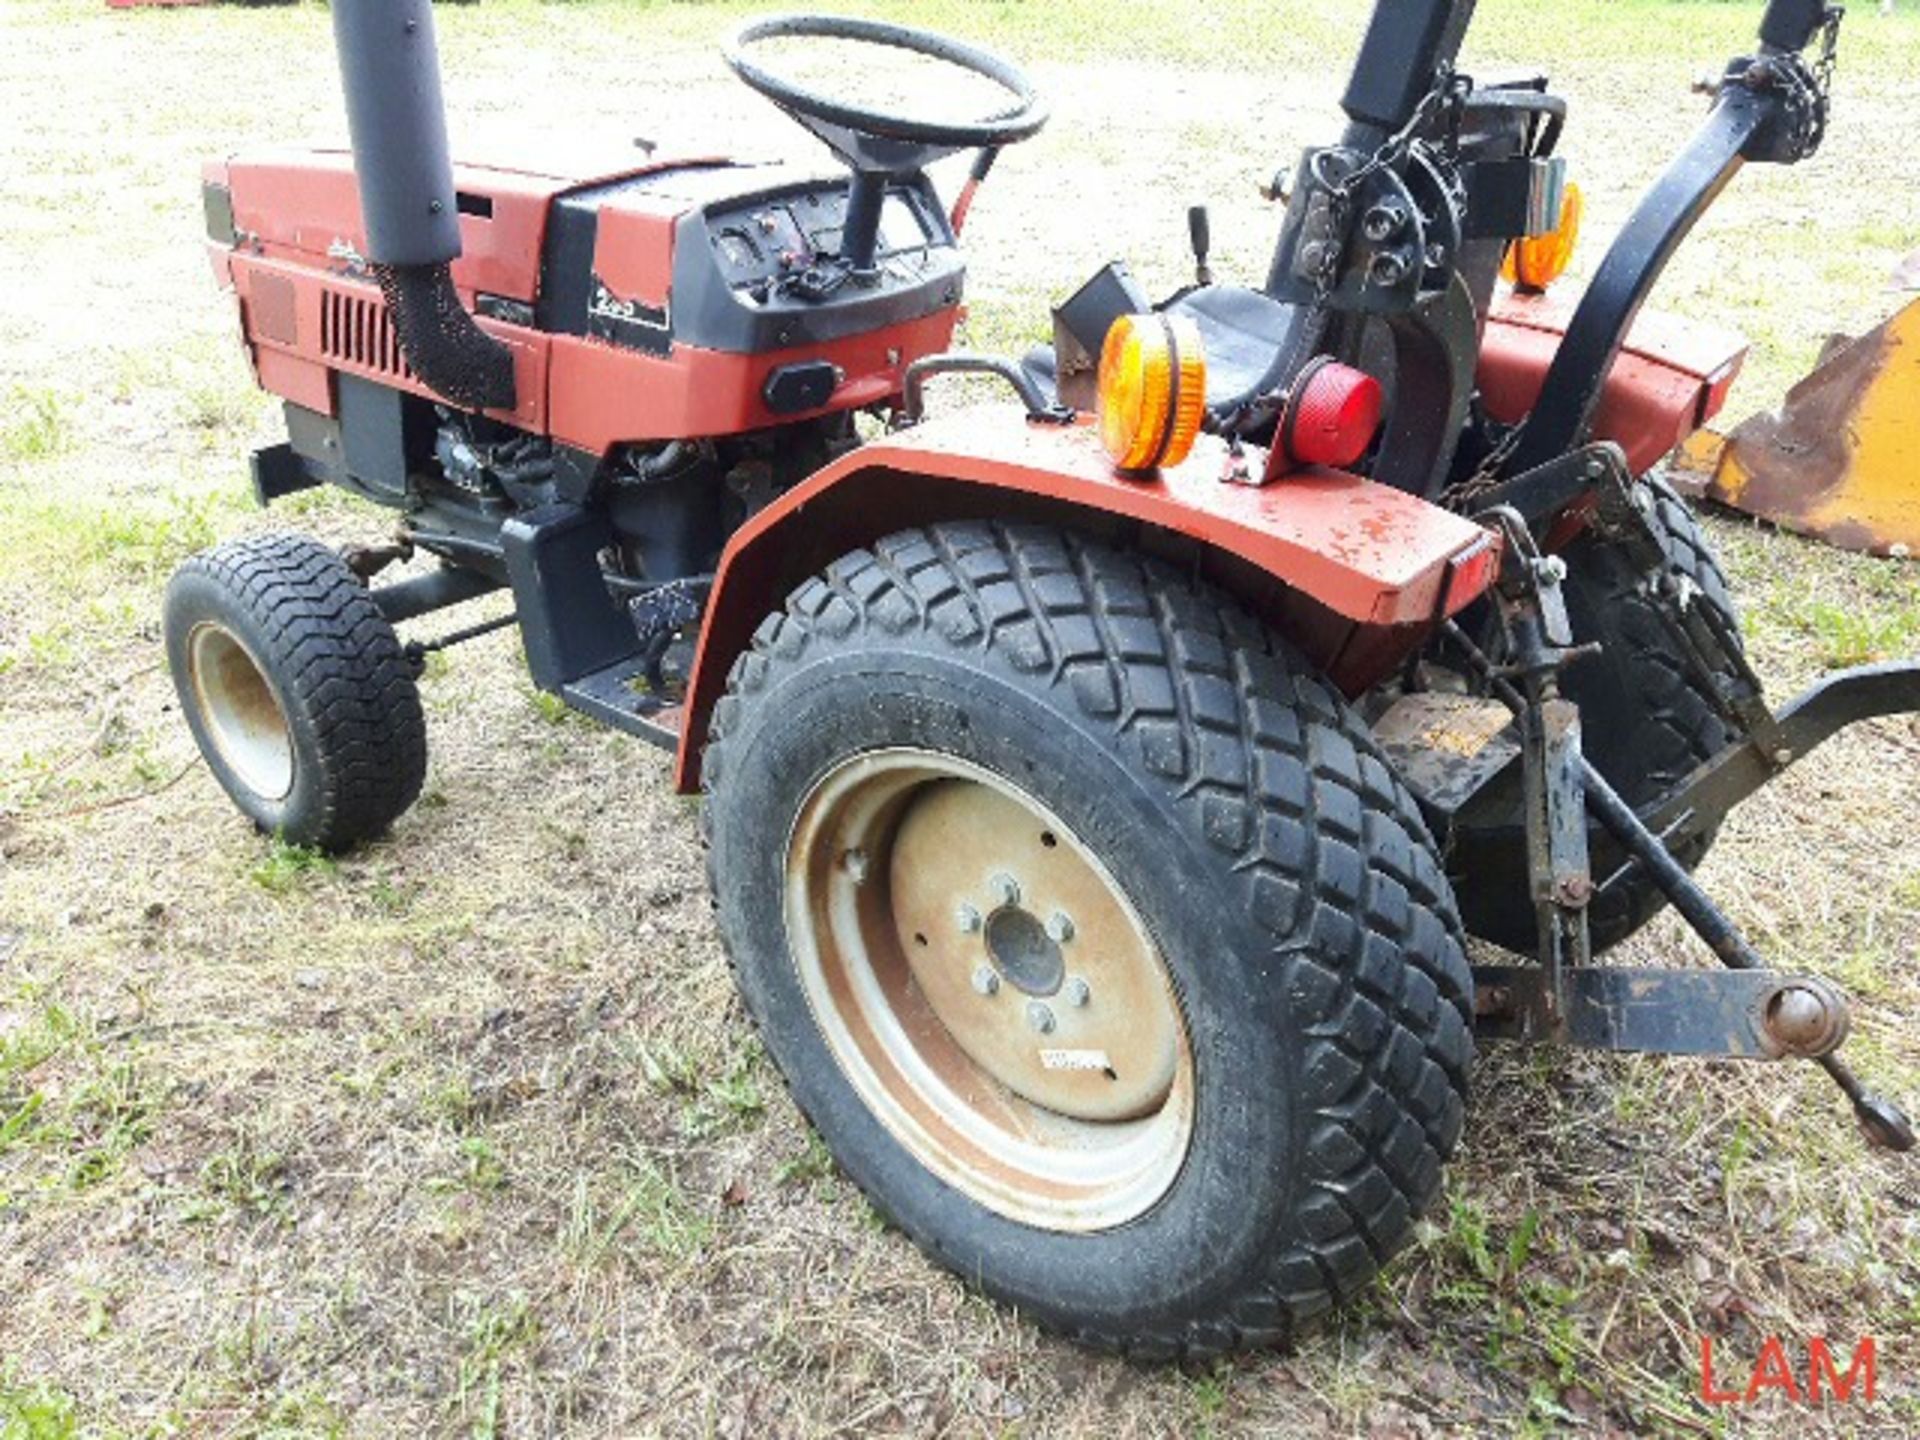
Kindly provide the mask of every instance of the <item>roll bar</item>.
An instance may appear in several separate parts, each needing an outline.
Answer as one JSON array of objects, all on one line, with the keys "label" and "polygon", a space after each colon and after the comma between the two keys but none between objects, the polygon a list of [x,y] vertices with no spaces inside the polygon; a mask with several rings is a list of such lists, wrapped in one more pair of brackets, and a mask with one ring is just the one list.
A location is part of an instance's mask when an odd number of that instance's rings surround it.
[{"label": "roll bar", "polygon": [[1764,49],[1773,52],[1795,52],[1805,49],[1818,29],[1825,23],[1829,6],[1826,0],[1770,0],[1759,30],[1759,39]]},{"label": "roll bar", "polygon": [[1477,0],[1377,0],[1341,104],[1353,127],[1347,143],[1368,149],[1404,126],[1433,86],[1439,67],[1456,59]]}]

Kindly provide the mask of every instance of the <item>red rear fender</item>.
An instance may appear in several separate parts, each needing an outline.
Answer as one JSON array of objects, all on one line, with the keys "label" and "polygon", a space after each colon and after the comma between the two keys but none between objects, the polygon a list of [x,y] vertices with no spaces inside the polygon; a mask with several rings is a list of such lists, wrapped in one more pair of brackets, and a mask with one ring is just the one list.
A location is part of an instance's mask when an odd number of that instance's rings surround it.
[{"label": "red rear fender", "polygon": [[[1424,640],[1434,624],[1471,602],[1491,581],[1499,551],[1487,530],[1405,493],[1343,472],[1305,469],[1263,489],[1221,481],[1225,445],[1204,436],[1186,463],[1143,481],[1116,476],[1090,426],[1031,423],[1016,406],[993,406],[955,413],[860,448],[816,473],[735,532],[721,560],[684,713],[678,779],[682,791],[696,789],[708,721],[733,662],[763,619],[802,581],[842,554],[902,528],[960,518],[1061,523],[1197,563],[1286,635],[1351,695],[1378,681]],[[1259,474],[1263,456],[1250,454],[1251,473]]]},{"label": "red rear fender", "polygon": [[[1719,412],[1747,353],[1746,341],[1731,332],[1642,309],[1606,379],[1592,425],[1593,438],[1612,440],[1622,447],[1635,474],[1646,471]],[[1482,342],[1477,379],[1487,410],[1499,421],[1513,425],[1531,411],[1580,296],[1578,287],[1564,284],[1545,294],[1499,293],[1491,307]]]}]

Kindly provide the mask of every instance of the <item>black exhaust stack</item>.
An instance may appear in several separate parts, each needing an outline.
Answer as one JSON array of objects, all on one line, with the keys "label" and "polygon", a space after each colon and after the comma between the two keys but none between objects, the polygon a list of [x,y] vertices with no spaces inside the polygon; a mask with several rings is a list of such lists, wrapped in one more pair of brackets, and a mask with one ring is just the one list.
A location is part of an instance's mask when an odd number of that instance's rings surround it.
[{"label": "black exhaust stack", "polygon": [[510,350],[478,328],[455,294],[449,267],[461,248],[430,0],[333,0],[332,14],[370,261],[391,313],[401,351],[422,383],[461,407],[511,409],[516,403],[514,369]]}]

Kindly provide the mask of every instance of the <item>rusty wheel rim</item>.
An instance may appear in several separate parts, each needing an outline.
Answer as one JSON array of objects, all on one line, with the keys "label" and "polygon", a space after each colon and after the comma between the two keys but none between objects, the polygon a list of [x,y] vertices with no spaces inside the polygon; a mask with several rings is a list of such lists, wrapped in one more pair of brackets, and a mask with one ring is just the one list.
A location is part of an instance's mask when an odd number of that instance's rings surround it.
[{"label": "rusty wheel rim", "polygon": [[208,621],[196,625],[188,637],[187,660],[193,697],[207,733],[225,765],[249,789],[266,800],[281,800],[293,789],[294,753],[288,718],[262,668],[245,644],[227,628]]},{"label": "rusty wheel rim", "polygon": [[1080,1233],[1113,1227],[1142,1214],[1167,1192],[1185,1159],[1193,1129],[1193,1061],[1185,1017],[1160,950],[1119,884],[1072,830],[1024,790],[968,761],[900,748],[854,757],[825,776],[808,796],[790,834],[786,862],[786,918],[790,949],[814,1019],[845,1076],[887,1130],[940,1179],[1004,1216],[1049,1229]]}]

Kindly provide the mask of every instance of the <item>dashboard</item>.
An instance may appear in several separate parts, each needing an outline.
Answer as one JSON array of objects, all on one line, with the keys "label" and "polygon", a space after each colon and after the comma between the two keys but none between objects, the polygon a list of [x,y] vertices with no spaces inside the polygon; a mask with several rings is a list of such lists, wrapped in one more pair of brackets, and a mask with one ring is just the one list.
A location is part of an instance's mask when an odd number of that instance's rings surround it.
[{"label": "dashboard", "polygon": [[[818,260],[832,257],[839,252],[847,202],[846,186],[841,183],[709,210],[705,220],[712,248],[725,283],[744,302],[761,306],[778,296],[784,280],[801,275]],[[925,196],[910,186],[890,188],[882,205],[876,260],[883,279],[911,283],[925,277],[932,247],[952,248],[944,217],[929,214]]]},{"label": "dashboard", "polygon": [[[786,166],[702,161],[647,172],[565,193],[554,200],[544,243],[536,322],[551,332],[591,335],[614,344],[665,354],[681,344],[736,354],[795,349],[896,326],[959,306],[966,268],[937,192],[924,174],[892,181],[883,197],[874,272],[855,276],[821,262],[838,254],[848,201],[848,179]],[[673,211],[668,305],[639,314],[629,297],[610,296],[600,278],[601,210],[630,198],[656,197],[668,203],[643,207],[648,214]]]}]

